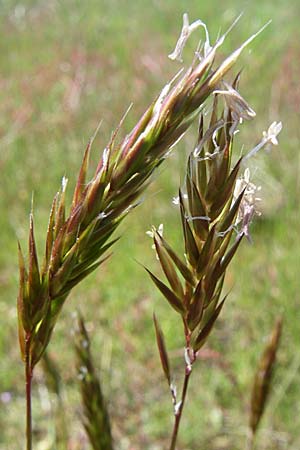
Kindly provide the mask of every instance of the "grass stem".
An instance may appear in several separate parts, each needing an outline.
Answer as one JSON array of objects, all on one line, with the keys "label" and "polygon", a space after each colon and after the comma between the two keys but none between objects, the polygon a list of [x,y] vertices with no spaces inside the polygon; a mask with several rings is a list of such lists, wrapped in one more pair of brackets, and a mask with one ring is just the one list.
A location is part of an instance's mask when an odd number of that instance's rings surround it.
[{"label": "grass stem", "polygon": [[26,336],[25,343],[25,373],[26,395],[26,450],[32,450],[32,418],[31,397],[32,374],[32,370],[30,362],[30,340],[31,342],[30,336]]},{"label": "grass stem", "polygon": [[190,367],[186,366],[185,375],[182,392],[181,401],[178,411],[176,411],[175,415],[174,428],[173,426],[172,438],[170,448],[169,450],[175,450],[176,446],[177,439],[180,423],[184,406],[186,397],[189,380],[191,373],[192,372]]}]

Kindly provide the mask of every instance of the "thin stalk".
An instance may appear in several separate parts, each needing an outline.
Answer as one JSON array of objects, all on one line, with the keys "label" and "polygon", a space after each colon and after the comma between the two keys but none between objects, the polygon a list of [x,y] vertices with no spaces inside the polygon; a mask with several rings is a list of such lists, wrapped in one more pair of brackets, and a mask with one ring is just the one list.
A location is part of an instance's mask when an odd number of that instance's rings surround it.
[{"label": "thin stalk", "polygon": [[251,430],[250,429],[247,437],[246,450],[254,450],[255,433]]},{"label": "thin stalk", "polygon": [[175,412],[175,418],[172,436],[171,444],[169,450],[175,450],[176,443],[180,424],[181,419],[186,397],[189,379],[192,371],[190,366],[186,366],[184,382],[182,391],[181,402],[178,411]]},{"label": "thin stalk", "polygon": [[26,395],[26,450],[32,450],[32,418],[31,397],[32,374],[32,370],[30,362],[30,352],[29,354],[30,348],[31,336],[27,334],[25,341],[25,373]]}]

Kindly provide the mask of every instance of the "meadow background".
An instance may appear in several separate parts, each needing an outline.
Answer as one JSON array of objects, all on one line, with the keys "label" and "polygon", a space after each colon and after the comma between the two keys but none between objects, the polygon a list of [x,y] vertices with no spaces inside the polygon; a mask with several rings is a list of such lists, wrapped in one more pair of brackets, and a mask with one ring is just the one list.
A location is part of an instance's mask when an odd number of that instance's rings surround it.
[{"label": "meadow background", "polygon": [[[15,450],[23,448],[24,411],[23,365],[19,356],[16,321],[16,300],[18,284],[16,239],[26,246],[28,215],[33,193],[37,239],[41,254],[51,200],[64,175],[68,177],[70,196],[86,144],[101,118],[103,122],[95,143],[92,158],[94,166],[118,121],[132,101],[133,106],[124,126],[123,134],[129,131],[149,103],[180,66],[166,58],[173,49],[181,27],[183,12],[188,12],[191,21],[200,18],[207,23],[213,40],[230,25],[241,11],[245,14],[227,39],[221,51],[226,55],[271,18],[273,22],[244,53],[236,67],[243,70],[240,90],[257,114],[255,121],[246,123],[236,142],[236,152],[253,147],[272,121],[281,119],[284,128],[280,136],[280,145],[267,154],[262,152],[252,163],[255,182],[262,186],[262,215],[252,226],[253,244],[243,243],[227,277],[229,299],[215,330],[193,374],[190,392],[179,439],[178,450],[236,450],[245,448],[249,390],[258,358],[277,315],[284,315],[284,329],[271,398],[257,439],[257,448],[298,450],[300,446],[300,306],[299,283],[300,253],[300,151],[300,56],[300,1],[267,0],[181,1],[49,0],[16,2],[11,0],[0,0],[0,211],[0,449]],[[186,156],[193,146],[196,131],[191,129],[156,175],[141,204],[126,220],[118,232],[124,237],[115,245],[113,258],[74,290],[66,304],[48,351],[58,367],[64,385],[63,402],[55,413],[56,400],[46,386],[42,368],[37,368],[34,389],[34,410],[35,450],[54,449],[54,415],[63,416],[69,428],[68,450],[89,449],[80,421],[80,406],[72,343],[73,313],[79,306],[86,319],[93,343],[93,353],[110,406],[117,450],[162,449],[168,445],[172,422],[172,407],[167,385],[163,377],[155,343],[152,314],[155,309],[165,333],[172,363],[180,380],[182,364],[181,338],[173,333],[174,325],[168,306],[155,289],[136,260],[159,273],[151,243],[145,232],[154,224],[164,223],[166,238],[181,249],[178,211],[171,202],[183,177]],[[199,38],[200,31],[189,41],[184,58],[187,67]]]}]

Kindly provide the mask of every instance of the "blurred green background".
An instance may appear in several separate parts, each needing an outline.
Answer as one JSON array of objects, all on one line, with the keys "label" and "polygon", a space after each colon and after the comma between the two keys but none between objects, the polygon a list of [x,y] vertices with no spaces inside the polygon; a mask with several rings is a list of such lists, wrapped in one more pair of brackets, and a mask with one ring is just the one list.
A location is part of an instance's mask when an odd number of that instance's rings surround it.
[{"label": "blurred green background", "polygon": [[[123,135],[129,131],[149,103],[180,66],[166,58],[173,49],[182,25],[182,13],[188,12],[191,21],[201,18],[208,26],[213,40],[243,11],[243,16],[222,47],[221,53],[225,56],[270,19],[272,23],[244,53],[235,69],[243,69],[240,91],[257,113],[256,120],[245,125],[236,142],[236,153],[254,146],[272,121],[281,119],[284,128],[279,138],[281,144],[269,153],[263,152],[251,163],[254,181],[262,187],[262,214],[252,226],[253,245],[244,242],[228,274],[226,288],[230,295],[223,313],[193,376],[177,450],[245,449],[250,388],[257,361],[276,316],[284,315],[284,330],[270,401],[257,438],[257,449],[300,449],[300,403],[300,299],[299,295],[300,237],[299,231],[300,161],[299,145],[300,79],[299,1],[267,0],[182,1],[48,0],[18,2],[10,0],[0,0],[0,185],[1,231],[0,262],[0,449],[16,450],[24,447],[23,433],[25,413],[23,367],[19,357],[16,322],[16,300],[18,284],[16,241],[20,240],[25,249],[31,199],[33,195],[37,238],[41,255],[50,205],[63,175],[69,177],[69,196],[72,191],[85,146],[100,120],[104,120],[94,146],[92,161],[93,168],[112,132],[131,101],[133,106],[124,126]],[[89,449],[88,443],[80,424],[80,406],[72,343],[73,312],[79,307],[85,316],[92,340],[95,359],[111,409],[116,449],[167,449],[172,423],[172,407],[167,385],[162,375],[153,330],[152,313],[155,308],[165,333],[178,386],[182,375],[182,339],[177,331],[179,324],[136,261],[144,264],[159,273],[151,243],[145,232],[154,224],[164,223],[165,237],[181,250],[181,240],[178,212],[171,202],[183,178],[186,156],[193,146],[196,130],[191,130],[156,175],[141,204],[122,225],[119,233],[123,236],[109,262],[73,291],[64,309],[48,351],[59,368],[64,387],[62,404],[55,413],[55,399],[46,386],[42,368],[37,368],[34,387],[34,449],[55,449],[54,414],[65,417],[69,430],[67,449]],[[189,65],[201,31],[192,36],[184,54],[185,65]]]}]

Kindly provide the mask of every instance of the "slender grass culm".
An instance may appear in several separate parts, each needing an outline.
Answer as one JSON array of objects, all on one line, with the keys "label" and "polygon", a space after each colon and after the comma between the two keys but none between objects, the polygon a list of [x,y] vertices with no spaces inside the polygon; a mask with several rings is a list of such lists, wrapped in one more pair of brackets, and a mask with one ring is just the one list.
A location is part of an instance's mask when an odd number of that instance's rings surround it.
[{"label": "slender grass culm", "polygon": [[[25,369],[26,395],[26,450],[32,450],[31,386],[34,369],[46,350],[63,305],[72,289],[108,258],[108,251],[117,239],[110,239],[118,225],[137,204],[139,196],[147,186],[154,171],[161,164],[172,147],[183,135],[202,109],[205,101],[216,90],[222,91],[229,107],[220,122],[215,118],[216,104],[209,129],[203,135],[203,125],[201,121],[197,148],[189,161],[187,183],[188,207],[183,193],[178,194],[184,231],[187,262],[180,261],[160,235],[154,231],[155,245],[163,268],[171,285],[171,290],[151,274],[154,281],[183,319],[186,342],[186,370],[183,397],[177,409],[171,449],[174,449],[187,386],[192,366],[199,350],[204,343],[224,303],[219,303],[225,272],[245,232],[248,222],[247,214],[243,215],[242,229],[233,245],[229,247],[234,230],[233,225],[243,200],[244,189],[233,202],[233,191],[241,163],[241,159],[231,170],[231,145],[236,119],[247,118],[254,114],[235,89],[235,84],[231,87],[221,80],[232,67],[242,51],[253,39],[255,34],[219,64],[215,66],[215,59],[226,35],[222,35],[212,47],[207,39],[202,50],[198,51],[191,66],[183,73],[177,74],[171,82],[166,85],[132,130],[119,145],[115,140],[122,121],[104,150],[94,175],[90,181],[86,181],[92,140],[88,144],[79,173],[70,208],[66,213],[65,196],[67,180],[63,177],[62,188],[53,199],[45,242],[44,256],[40,264],[34,234],[33,210],[30,214],[28,265],[19,244],[19,269],[20,277],[18,303],[19,342]],[[180,56],[186,35],[191,31],[186,22],[174,57]],[[157,335],[166,374],[168,373],[160,329],[156,320]],[[184,289],[175,274],[174,264],[185,278]]]}]

